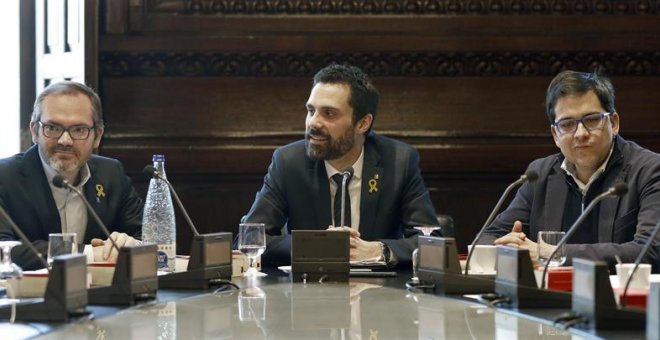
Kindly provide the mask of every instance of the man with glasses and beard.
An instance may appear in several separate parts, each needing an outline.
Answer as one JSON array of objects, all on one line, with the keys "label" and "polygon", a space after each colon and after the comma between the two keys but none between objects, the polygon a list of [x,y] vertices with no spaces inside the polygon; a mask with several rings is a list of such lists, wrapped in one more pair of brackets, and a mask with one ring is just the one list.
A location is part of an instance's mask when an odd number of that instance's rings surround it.
[{"label": "man with glasses and beard", "polygon": [[[25,152],[0,160],[0,204],[42,255],[47,253],[49,233],[76,233],[78,242],[103,247],[103,255],[98,260],[115,261],[118,252],[111,248],[111,244],[87,210],[81,198],[67,189],[55,187],[52,183],[53,176],[60,175],[84,194],[104,223],[113,231],[111,235],[119,247],[139,242],[134,237],[140,236],[143,204],[125,173],[121,164],[116,160],[91,154],[98,147],[104,131],[101,103],[96,93],[85,85],[70,81],[63,81],[49,86],[36,98],[30,124],[30,129],[34,145]],[[12,248],[12,259],[25,270],[40,268],[42,262],[24,245]],[[17,236],[6,221],[0,219],[0,240],[18,240]]]},{"label": "man with glasses and beard", "polygon": [[[614,88],[609,80],[596,74],[565,71],[558,74],[549,85],[546,96],[546,112],[549,119],[551,133],[560,153],[532,162],[527,169],[538,172],[539,180],[523,185],[508,208],[498,216],[485,232],[481,242],[516,246],[529,249],[533,261],[537,260],[537,235],[540,230],[567,231],[584,209],[593,199],[619,181],[627,183],[628,191],[625,195],[606,199],[600,202],[568,241],[566,248],[568,266],[574,257],[607,261],[613,268],[617,255],[624,262],[633,262],[649,238],[653,228],[660,219],[660,155],[644,148],[619,136],[619,115],[616,111]],[[653,247],[645,262],[655,263],[658,258],[657,248],[660,243],[660,238],[655,238]],[[541,250],[546,256],[555,249],[545,243]]]},{"label": "man with glasses and beard", "polygon": [[[409,145],[378,135],[371,130],[376,115],[379,98],[378,92],[361,70],[353,66],[331,65],[319,71],[314,77],[312,90],[306,104],[306,126],[305,139],[279,148],[274,153],[263,185],[244,220],[248,222],[266,223],[267,247],[261,261],[273,265],[290,264],[291,230],[320,230],[337,228],[350,231],[350,260],[382,260],[392,267],[410,265],[412,252],[416,246],[418,232],[412,227],[423,225],[437,225],[436,215],[419,169],[419,154]],[[342,173],[350,167],[354,170],[347,183],[347,204],[343,227],[334,207],[335,194],[340,190]]]}]

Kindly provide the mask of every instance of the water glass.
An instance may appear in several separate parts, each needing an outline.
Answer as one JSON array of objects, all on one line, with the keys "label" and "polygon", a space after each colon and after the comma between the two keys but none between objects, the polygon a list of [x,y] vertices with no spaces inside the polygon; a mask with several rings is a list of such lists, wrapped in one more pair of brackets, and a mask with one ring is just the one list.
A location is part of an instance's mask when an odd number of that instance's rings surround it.
[{"label": "water glass", "polygon": [[261,223],[241,223],[239,226],[239,236],[238,240],[239,250],[247,256],[249,260],[249,269],[242,275],[250,277],[261,276],[266,276],[266,273],[260,273],[254,266],[255,259],[262,254],[263,254],[266,248],[265,224]]},{"label": "water glass", "polygon": [[565,244],[561,245],[552,259],[550,259],[550,254],[554,251],[555,247],[565,236],[565,232],[561,231],[541,231],[538,233],[537,244],[537,248],[538,260],[544,267],[549,260],[550,262],[549,267],[557,267],[562,265],[566,260],[566,255]]},{"label": "water glass", "polygon": [[49,267],[52,267],[52,264],[54,257],[67,254],[77,253],[77,237],[76,233],[50,233],[49,238],[47,261]]}]

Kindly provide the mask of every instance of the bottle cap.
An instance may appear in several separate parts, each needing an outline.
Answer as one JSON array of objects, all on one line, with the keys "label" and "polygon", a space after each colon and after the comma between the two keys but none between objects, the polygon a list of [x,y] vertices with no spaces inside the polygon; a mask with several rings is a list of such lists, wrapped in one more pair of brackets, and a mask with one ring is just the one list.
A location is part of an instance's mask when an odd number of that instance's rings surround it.
[{"label": "bottle cap", "polygon": [[165,160],[165,156],[163,155],[158,154],[154,154],[152,160],[154,162],[164,162]]}]

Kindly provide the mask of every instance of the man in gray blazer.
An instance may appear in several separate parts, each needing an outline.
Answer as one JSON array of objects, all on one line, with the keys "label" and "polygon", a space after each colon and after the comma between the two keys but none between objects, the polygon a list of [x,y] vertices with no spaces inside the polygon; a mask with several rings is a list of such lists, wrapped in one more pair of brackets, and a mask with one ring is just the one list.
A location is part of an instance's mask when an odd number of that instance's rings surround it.
[{"label": "man in gray blazer", "polygon": [[[589,215],[573,236],[568,240],[567,251],[568,265],[573,257],[603,260],[612,265],[616,262],[615,256],[619,256],[624,262],[633,262],[643,246],[648,241],[653,228],[660,219],[660,155],[644,148],[619,136],[619,117],[614,104],[614,88],[609,80],[596,74],[563,71],[553,79],[547,91],[546,110],[552,135],[560,153],[532,162],[527,170],[537,171],[539,177],[537,181],[523,185],[508,208],[498,216],[485,232],[482,243],[490,243],[512,245],[529,249],[532,259],[536,261],[538,231],[545,230],[566,231],[576,221],[582,210],[598,195],[620,181],[627,183],[629,189],[626,195],[603,200]],[[660,244],[660,237],[653,241],[655,246],[646,258],[646,262],[655,263],[659,260],[657,249]],[[540,251],[549,253],[555,248],[545,245]]]},{"label": "man in gray blazer", "polygon": [[[117,254],[104,234],[88,213],[80,197],[66,189],[58,188],[52,184],[53,176],[60,175],[82,191],[104,223],[113,231],[112,236],[119,246],[135,243],[141,233],[142,203],[118,160],[92,155],[93,150],[99,146],[104,129],[100,99],[93,90],[82,84],[70,81],[51,84],[36,99],[30,125],[34,145],[25,152],[0,160],[0,204],[43,256],[47,252],[49,233],[71,232],[77,234],[78,242],[104,246],[103,260],[114,260]],[[41,267],[41,262],[24,244],[13,249],[12,258],[17,264],[27,270]],[[0,219],[0,240],[18,240],[17,236],[6,221]]]},{"label": "man in gray blazer", "polygon": [[[261,259],[268,264],[290,264],[291,230],[319,230],[340,228],[351,232],[350,245],[351,260],[384,259],[390,266],[411,264],[411,252],[416,246],[418,232],[413,226],[437,224],[434,208],[420,173],[418,152],[409,145],[378,135],[371,131],[377,110],[379,94],[362,70],[351,66],[331,65],[315,74],[312,91],[306,104],[307,113],[305,139],[279,148],[275,151],[262,187],[244,220],[248,222],[261,222],[266,224],[267,248]],[[347,184],[350,204],[346,210],[345,227],[333,217],[334,204],[333,199],[339,187],[332,175],[340,174],[350,167],[355,171]]]}]

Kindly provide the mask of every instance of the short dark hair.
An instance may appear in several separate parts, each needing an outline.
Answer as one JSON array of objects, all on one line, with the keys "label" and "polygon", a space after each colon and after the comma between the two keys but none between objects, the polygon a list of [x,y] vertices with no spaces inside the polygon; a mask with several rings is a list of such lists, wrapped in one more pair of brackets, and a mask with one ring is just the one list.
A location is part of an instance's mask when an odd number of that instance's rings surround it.
[{"label": "short dark hair", "polygon": [[63,81],[54,83],[45,88],[37,97],[34,103],[31,121],[36,123],[40,120],[42,112],[42,105],[45,98],[51,95],[67,95],[82,94],[89,98],[92,106],[92,110],[94,126],[99,129],[104,127],[103,119],[103,115],[100,98],[91,88],[83,84],[73,81]]},{"label": "short dark hair", "polygon": [[546,113],[551,124],[555,122],[556,115],[555,111],[555,107],[558,100],[563,97],[573,95],[583,95],[592,90],[597,96],[601,105],[606,111],[611,113],[616,112],[615,105],[615,92],[611,82],[609,79],[596,73],[589,73],[566,70],[557,74],[548,87],[546,95]]},{"label": "short dark hair", "polygon": [[[379,98],[379,93],[375,86],[370,81],[368,77],[362,70],[357,67],[349,65],[345,65],[333,64],[322,69],[316,73],[313,79],[313,87],[319,83],[336,84],[344,84],[349,85],[351,92],[350,91],[349,105],[354,109],[353,120],[354,124],[371,112],[374,121],[377,113]],[[372,129],[370,125],[369,131]]]}]

